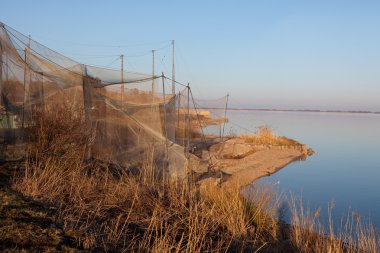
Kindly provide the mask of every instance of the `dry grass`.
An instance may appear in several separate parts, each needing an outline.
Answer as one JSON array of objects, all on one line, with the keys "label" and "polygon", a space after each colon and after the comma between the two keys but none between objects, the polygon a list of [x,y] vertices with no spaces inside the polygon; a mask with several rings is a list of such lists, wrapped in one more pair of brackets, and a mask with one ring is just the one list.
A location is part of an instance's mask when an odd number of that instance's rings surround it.
[{"label": "dry grass", "polygon": [[[76,236],[78,244],[86,249],[99,250],[131,251],[144,252],[148,251],[161,252],[205,252],[210,251],[221,252],[229,250],[240,251],[249,248],[261,248],[275,237],[267,233],[265,228],[260,226],[266,222],[260,221],[259,209],[254,209],[252,204],[248,205],[237,189],[233,196],[219,191],[207,196],[200,195],[194,184],[189,188],[187,184],[170,182],[164,180],[158,176],[159,168],[155,167],[153,151],[147,151],[142,167],[134,173],[95,161],[83,163],[86,142],[83,117],[69,106],[41,112],[35,126],[31,129],[33,140],[29,150],[29,157],[25,171],[15,179],[14,188],[27,195],[58,207],[60,217],[63,221],[65,230]],[[253,236],[249,231],[255,231]]]},{"label": "dry grass", "polygon": [[342,219],[338,230],[334,232],[334,224],[332,216],[333,203],[329,204],[328,211],[328,219],[327,223],[322,223],[319,217],[321,210],[320,208],[312,212],[309,209],[305,208],[302,202],[293,197],[290,202],[291,212],[292,216],[291,239],[293,244],[296,245],[300,252],[343,252],[347,253],[356,252],[368,252],[377,253],[380,247],[379,240],[373,227],[370,223],[367,223],[360,220],[360,216],[353,212],[349,212],[346,219]]},{"label": "dry grass", "polygon": [[273,130],[270,126],[265,125],[263,126],[258,127],[254,135],[247,135],[243,134],[239,136],[241,139],[245,140],[246,143],[251,143],[259,145],[275,145],[288,146],[300,144],[296,141],[282,136],[277,136]]},{"label": "dry grass", "polygon": [[[348,240],[349,247],[340,244],[344,237],[326,237],[321,235],[319,230],[315,230],[317,215],[304,214],[302,210],[294,214],[295,226],[290,229],[291,233],[285,231],[278,219],[279,205],[275,195],[271,191],[253,190],[250,194],[250,201],[243,197],[239,187],[227,191],[214,187],[200,193],[196,185],[179,182],[169,182],[160,177],[154,161],[154,150],[147,150],[141,169],[135,171],[121,170],[114,166],[94,161],[82,163],[86,147],[86,136],[84,136],[84,121],[82,115],[69,106],[47,110],[39,115],[37,123],[32,130],[33,142],[29,150],[29,157],[25,171],[14,179],[14,188],[24,194],[54,206],[58,209],[59,219],[64,223],[63,228],[76,239],[78,246],[94,251],[171,252],[334,252],[349,248],[351,244],[364,249],[377,249],[378,241],[361,226],[348,228],[360,232],[358,241]],[[263,129],[260,136],[265,139],[276,139],[271,132]]]},{"label": "dry grass", "polygon": [[176,138],[182,139],[185,140],[188,138],[193,139],[200,138],[202,137],[202,133],[199,127],[200,126],[195,126],[188,129],[185,122],[180,122],[180,123],[176,125],[175,131]]}]

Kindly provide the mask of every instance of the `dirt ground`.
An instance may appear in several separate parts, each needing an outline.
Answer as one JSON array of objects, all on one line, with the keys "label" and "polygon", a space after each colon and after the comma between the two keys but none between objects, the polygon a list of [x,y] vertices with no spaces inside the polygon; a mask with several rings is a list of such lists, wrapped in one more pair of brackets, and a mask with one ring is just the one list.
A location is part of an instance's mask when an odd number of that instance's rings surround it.
[{"label": "dirt ground", "polygon": [[12,189],[12,175],[23,166],[19,163],[4,163],[0,165],[0,252],[76,252],[81,250],[77,248],[77,244],[75,240],[62,229],[63,225],[58,221],[55,209],[46,205],[43,203],[26,197]]}]

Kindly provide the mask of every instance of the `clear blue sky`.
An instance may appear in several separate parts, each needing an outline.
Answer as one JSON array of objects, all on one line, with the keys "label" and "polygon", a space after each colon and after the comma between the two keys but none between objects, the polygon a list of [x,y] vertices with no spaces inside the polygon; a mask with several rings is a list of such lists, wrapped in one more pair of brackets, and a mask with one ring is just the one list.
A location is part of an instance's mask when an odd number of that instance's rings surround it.
[{"label": "clear blue sky", "polygon": [[1,2],[0,20],[8,25],[53,49],[82,62],[118,68],[117,54],[127,55],[126,66],[129,70],[151,73],[151,57],[148,50],[158,49],[156,60],[158,72],[170,73],[171,61],[170,40],[176,40],[177,81],[190,82],[197,97],[216,98],[231,93],[231,105],[261,108],[290,108],[371,110],[380,111],[380,1],[319,0],[311,1],[272,1],[268,0],[254,1],[71,1],[28,1],[10,0]]}]

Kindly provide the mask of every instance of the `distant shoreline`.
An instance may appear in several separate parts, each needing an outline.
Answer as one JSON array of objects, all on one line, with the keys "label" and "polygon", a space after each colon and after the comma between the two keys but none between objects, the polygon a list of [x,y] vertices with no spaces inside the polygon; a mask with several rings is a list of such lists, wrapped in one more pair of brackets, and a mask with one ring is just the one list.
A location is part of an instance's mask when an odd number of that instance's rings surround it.
[{"label": "distant shoreline", "polygon": [[[305,109],[265,109],[245,108],[228,108],[228,110],[243,111],[258,111],[277,112],[304,112],[323,113],[341,113],[360,114],[380,114],[380,112],[370,111],[361,111],[335,110],[325,110]],[[197,108],[200,109],[220,110],[223,108]]]}]

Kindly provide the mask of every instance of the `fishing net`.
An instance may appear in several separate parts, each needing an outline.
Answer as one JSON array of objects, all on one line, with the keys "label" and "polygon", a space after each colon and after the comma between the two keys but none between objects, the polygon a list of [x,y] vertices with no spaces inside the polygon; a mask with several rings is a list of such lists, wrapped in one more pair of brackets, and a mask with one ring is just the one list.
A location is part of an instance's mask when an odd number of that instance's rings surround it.
[{"label": "fishing net", "polygon": [[36,112],[54,108],[65,103],[78,109],[76,113],[82,113],[85,119],[88,141],[86,159],[92,158],[117,164],[123,167],[139,166],[148,152],[154,152],[156,161],[164,166],[158,166],[175,177],[185,177],[191,142],[204,136],[207,126],[220,125],[224,122],[226,98],[210,101],[193,99],[189,87],[185,87],[176,94],[171,94],[171,83],[166,77],[97,67],[81,64],[50,49],[9,27],[0,23],[0,146],[2,150],[0,159],[20,159],[25,153],[25,148],[28,141],[25,132],[36,123]]},{"label": "fishing net", "polygon": [[186,141],[192,142],[206,137],[223,138],[223,127],[226,121],[226,108],[228,96],[223,97],[218,99],[210,100],[194,99],[190,90],[185,89],[177,94],[177,116],[176,129],[177,137],[176,142],[186,147]]}]

